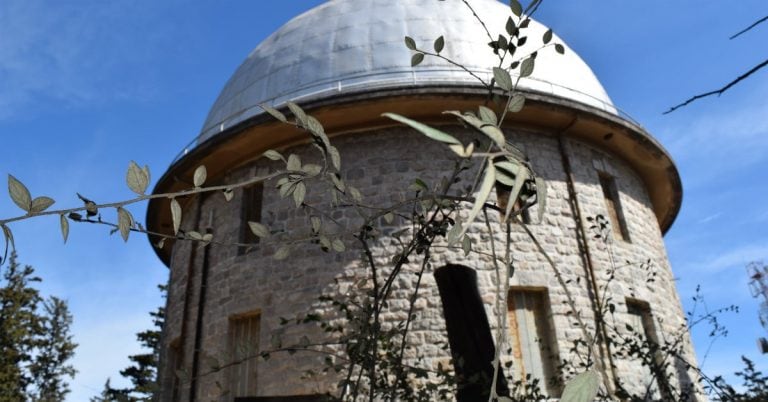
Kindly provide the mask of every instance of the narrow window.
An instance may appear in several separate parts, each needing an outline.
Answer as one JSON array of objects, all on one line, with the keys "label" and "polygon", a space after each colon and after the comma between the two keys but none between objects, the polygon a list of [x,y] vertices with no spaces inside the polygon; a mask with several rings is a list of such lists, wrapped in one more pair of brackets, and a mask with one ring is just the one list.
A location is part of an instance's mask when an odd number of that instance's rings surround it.
[{"label": "narrow window", "polygon": [[558,396],[559,388],[555,382],[555,367],[558,359],[551,322],[551,317],[547,294],[546,290],[536,290],[514,288],[510,290],[508,301],[508,319],[513,362],[514,379],[522,381],[529,385],[538,379],[538,386],[541,392],[552,397]]},{"label": "narrow window", "polygon": [[659,349],[659,340],[650,307],[647,303],[632,299],[626,299],[629,321],[628,323],[635,334],[639,334],[642,338],[641,345],[647,345],[647,348],[642,347],[638,350],[648,354],[645,356],[639,356],[633,355],[630,364],[634,372],[644,373],[643,378],[655,378],[655,384],[645,388],[654,396],[658,397],[660,392],[667,398],[671,398],[672,394],[664,368],[663,359]]},{"label": "narrow window", "polygon": [[612,176],[602,172],[598,172],[599,179],[605,201],[607,212],[607,218],[610,220],[612,231],[616,237],[628,242],[630,241],[630,237],[622,209],[618,192],[615,180]]},{"label": "narrow window", "polygon": [[257,314],[249,314],[229,319],[229,354],[232,365],[229,369],[229,375],[230,393],[235,398],[241,397],[256,396],[257,361],[259,350],[260,316]]},{"label": "narrow window", "polygon": [[[241,221],[240,236],[240,243],[249,244],[254,244],[258,243],[259,239],[250,229],[248,222],[261,222],[263,184],[260,182],[243,188]],[[241,255],[253,250],[253,247],[246,247],[244,246],[239,248],[238,253]]]}]

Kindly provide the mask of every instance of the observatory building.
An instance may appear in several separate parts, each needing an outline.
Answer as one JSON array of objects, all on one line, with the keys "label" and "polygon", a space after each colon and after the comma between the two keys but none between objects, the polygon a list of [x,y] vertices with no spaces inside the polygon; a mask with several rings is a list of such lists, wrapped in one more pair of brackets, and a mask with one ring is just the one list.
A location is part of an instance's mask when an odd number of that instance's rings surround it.
[{"label": "observatory building", "polygon": [[[611,304],[610,324],[629,337],[628,327],[657,343],[677,334],[685,322],[662,236],[671,227],[681,203],[682,189],[678,172],[669,154],[650,133],[618,110],[588,65],[566,45],[561,55],[550,45],[538,52],[534,74],[519,81],[519,89],[527,99],[522,111],[508,115],[503,127],[507,140],[523,151],[547,185],[546,211],[541,222],[533,213],[528,227],[557,266],[560,278],[523,230],[513,224],[514,275],[504,285],[510,301],[497,312],[496,272],[489,256],[491,235],[504,245],[504,228],[495,215],[491,234],[479,219],[468,230],[476,254],[445,247],[431,254],[431,268],[422,277],[404,361],[431,372],[452,365],[442,298],[434,274],[442,266],[459,265],[473,269],[491,330],[499,327],[498,317],[508,317],[509,341],[502,358],[513,363],[507,379],[538,379],[543,392],[556,399],[563,387],[555,381],[564,362],[576,362],[571,349],[584,333],[574,325],[572,305],[576,307],[592,335],[598,332],[594,312]],[[330,0],[286,23],[253,50],[224,86],[194,143],[168,168],[153,192],[166,193],[192,189],[194,169],[203,164],[207,169],[206,186],[238,183],[284,169],[284,163],[261,156],[270,148],[309,161],[318,159],[307,133],[278,121],[258,107],[264,103],[287,113],[286,102],[293,101],[321,122],[341,157],[340,177],[359,190],[366,204],[385,207],[402,200],[415,178],[438,184],[457,158],[441,144],[381,115],[390,111],[440,128],[459,137],[470,131],[444,110],[474,110],[487,102],[488,92],[477,78],[490,82],[498,59],[488,46],[489,34],[462,2],[429,0]],[[325,252],[316,245],[295,246],[286,260],[272,258],[281,245],[252,235],[247,222],[261,222],[275,232],[310,233],[309,213],[278,193],[275,179],[232,190],[177,198],[182,208],[181,233],[212,234],[214,241],[208,244],[178,238],[154,249],[171,271],[159,374],[163,401],[309,401],[327,393],[338,394],[339,375],[306,376],[306,372],[323,370],[325,356],[303,352],[270,354],[269,359],[243,357],[325,336],[316,323],[283,325],[283,320],[312,313],[331,323],[337,310],[317,301],[320,295],[353,292],[365,271],[359,241],[339,235],[345,251]],[[602,375],[634,392],[658,388],[652,372],[596,336],[601,356]],[[395,284],[387,320],[391,324],[404,320],[409,310],[408,289],[416,286],[418,267],[408,264]],[[510,6],[495,0],[469,0],[492,36],[505,32]],[[173,235],[170,199],[153,199],[148,207],[147,230]],[[419,47],[431,50],[434,39],[445,37],[444,54],[465,69],[431,56],[414,68],[403,37],[411,36]],[[379,261],[391,261],[393,237],[402,221],[385,222],[372,252]],[[666,367],[676,388],[696,380],[682,362]],[[537,49],[547,28],[533,20],[524,32],[531,50]],[[596,239],[590,228],[596,216],[604,216],[612,231],[605,237]],[[331,217],[338,222],[355,222],[356,210],[338,208]],[[306,203],[330,206],[331,196],[309,190]],[[683,358],[696,364],[688,335],[682,335]]]}]

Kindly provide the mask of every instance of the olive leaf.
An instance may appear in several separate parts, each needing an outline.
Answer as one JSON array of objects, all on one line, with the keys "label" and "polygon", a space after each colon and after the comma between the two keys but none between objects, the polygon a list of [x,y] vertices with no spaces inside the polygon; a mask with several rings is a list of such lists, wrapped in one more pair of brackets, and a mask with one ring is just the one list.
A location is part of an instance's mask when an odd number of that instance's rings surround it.
[{"label": "olive leaf", "polygon": [[281,160],[285,161],[284,157],[279,152],[270,149],[263,153],[263,157],[264,156],[271,160]]},{"label": "olive leaf", "polygon": [[296,104],[292,102],[287,102],[287,105],[296,118],[296,123],[303,127],[307,127],[307,116],[303,109]]},{"label": "olive leaf", "polygon": [[329,146],[328,151],[329,155],[331,156],[331,160],[333,165],[336,170],[340,170],[340,165],[341,161],[340,154],[337,148],[333,146]]},{"label": "olive leaf", "polygon": [[440,130],[431,127],[419,122],[410,119],[397,114],[389,113],[384,113],[383,116],[410,126],[428,137],[444,143],[461,145],[461,143],[454,137]]},{"label": "olive leaf", "polygon": [[174,197],[170,202],[171,213],[174,233],[174,235],[178,234],[181,222],[182,214],[182,210],[180,204]]},{"label": "olive leaf", "polygon": [[341,252],[345,251],[346,248],[344,243],[339,239],[334,239],[331,244],[334,251]]},{"label": "olive leaf", "polygon": [[[496,171],[492,160],[488,159],[484,177],[475,199],[475,202],[466,220],[467,224],[471,224],[478,215],[480,211],[489,197],[495,183]],[[467,227],[461,229],[461,232],[457,235],[448,240],[449,244],[450,245],[460,238],[466,233]]]},{"label": "olive leaf", "polygon": [[27,212],[30,212],[31,208],[32,199],[29,191],[26,186],[13,176],[9,174],[8,177],[8,184],[9,194],[13,202],[22,209]]},{"label": "olive leaf", "polygon": [[133,160],[129,164],[128,170],[126,174],[126,181],[129,188],[135,193],[139,195],[144,195],[149,183],[149,169],[146,165],[144,168],[140,168]]},{"label": "olive leaf", "polygon": [[510,5],[511,9],[515,16],[520,17],[523,11],[523,10],[522,6],[518,0],[510,0]]},{"label": "olive leaf", "polygon": [[525,96],[519,93],[515,93],[509,100],[508,109],[511,112],[516,113],[522,110],[525,104],[526,99]]},{"label": "olive leaf", "polygon": [[496,115],[494,111],[487,107],[481,105],[478,109],[478,115],[481,120],[487,124],[496,125],[498,124],[498,120]]},{"label": "olive leaf", "polygon": [[295,202],[295,204],[297,208],[301,206],[305,198],[306,194],[306,187],[304,183],[302,182],[298,182],[295,187],[294,191],[293,192],[293,198]]},{"label": "olive leaf", "polygon": [[30,212],[33,213],[39,213],[44,211],[56,202],[52,198],[41,196],[36,198],[32,200]]},{"label": "olive leaf", "polygon": [[274,255],[273,258],[277,260],[282,260],[288,257],[290,253],[290,247],[288,246],[281,246]]},{"label": "olive leaf", "polygon": [[513,89],[514,85],[511,77],[508,71],[504,69],[497,67],[493,67],[493,75],[496,82],[498,86],[504,90],[509,91]]},{"label": "olive leaf", "polygon": [[571,379],[566,385],[563,391],[560,401],[563,402],[592,402],[597,395],[599,387],[599,377],[594,371],[590,370],[582,373]]},{"label": "olive leaf", "polygon": [[406,47],[411,50],[416,50],[416,44],[414,39],[406,35],[404,39]]},{"label": "olive leaf", "polygon": [[411,66],[414,67],[420,64],[424,59],[424,54],[422,53],[415,53],[412,57],[411,62]]},{"label": "olive leaf", "polygon": [[441,36],[435,40],[434,44],[434,48],[435,52],[439,54],[444,48],[445,44],[445,40],[443,36]]},{"label": "olive leaf", "polygon": [[535,64],[535,60],[533,57],[529,57],[522,61],[520,69],[520,77],[522,78],[530,76],[533,72]]},{"label": "olive leaf", "polygon": [[259,104],[258,106],[273,117],[280,121],[284,123],[288,121],[284,114],[273,108],[265,104]]},{"label": "olive leaf", "polygon": [[195,170],[193,176],[193,183],[195,187],[199,187],[203,185],[207,177],[207,170],[205,166],[203,165],[199,165]]},{"label": "olive leaf", "polygon": [[127,242],[133,222],[133,217],[128,211],[121,207],[117,207],[118,217],[118,228],[120,233],[123,240]]},{"label": "olive leaf", "polygon": [[67,219],[65,215],[61,213],[60,218],[60,226],[63,239],[64,243],[66,243],[68,238],[69,230],[69,224]]},{"label": "olive leaf", "polygon": [[549,29],[544,33],[543,38],[543,42],[544,44],[548,44],[552,39],[553,35],[553,33],[551,29]]},{"label": "olive leaf", "polygon": [[299,156],[295,154],[291,154],[288,158],[286,165],[286,169],[290,171],[297,171],[301,170],[301,163],[300,158]]},{"label": "olive leaf", "polygon": [[252,233],[257,236],[261,238],[265,238],[270,236],[270,232],[268,228],[264,225],[260,223],[256,222],[250,222],[249,220],[248,225]]}]

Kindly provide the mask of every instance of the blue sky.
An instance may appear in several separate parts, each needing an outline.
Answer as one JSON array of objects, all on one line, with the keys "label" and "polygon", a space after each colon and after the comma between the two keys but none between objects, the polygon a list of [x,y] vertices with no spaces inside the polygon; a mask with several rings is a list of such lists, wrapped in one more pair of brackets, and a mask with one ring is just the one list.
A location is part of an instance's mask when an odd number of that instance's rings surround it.
[{"label": "blue sky", "polygon": [[[77,206],[76,191],[102,203],[131,197],[123,176],[130,160],[149,165],[157,179],[175,156],[198,133],[209,108],[230,75],[253,47],[287,20],[322,1],[294,0],[281,2],[253,1],[70,1],[6,0],[0,2],[0,142],[4,151],[0,163],[0,174],[11,173],[25,183],[34,194],[55,197],[58,207]],[[749,260],[768,259],[768,184],[765,173],[768,169],[768,71],[761,72],[719,98],[706,99],[665,117],[660,112],[693,94],[713,89],[766,58],[767,24],[736,40],[727,38],[768,12],[764,1],[713,2],[652,0],[643,2],[547,0],[536,18],[553,29],[591,66],[616,104],[656,135],[677,161],[684,184],[684,206],[666,241],[678,287],[687,309],[695,286],[700,283],[710,308],[734,303],[741,307],[741,314],[721,317],[731,334],[717,342],[703,368],[712,373],[730,373],[739,368],[742,353],[755,360],[760,368],[768,371],[768,358],[757,354],[755,339],[766,334],[757,321],[757,303],[749,296],[744,266]],[[133,236],[127,244],[101,227],[73,225],[67,246],[62,244],[56,218],[43,218],[13,225],[21,262],[33,265],[44,279],[42,292],[66,298],[75,316],[74,333],[79,346],[75,363],[79,373],[72,385],[71,401],[82,401],[99,392],[107,376],[120,385],[117,371],[127,365],[127,355],[138,351],[134,333],[151,325],[148,313],[161,302],[155,285],[165,281],[167,272],[142,236]],[[16,216],[19,211],[7,197],[0,196],[0,217]],[[700,359],[706,350],[706,330],[693,333]],[[143,206],[132,209],[135,216],[144,217]]]}]

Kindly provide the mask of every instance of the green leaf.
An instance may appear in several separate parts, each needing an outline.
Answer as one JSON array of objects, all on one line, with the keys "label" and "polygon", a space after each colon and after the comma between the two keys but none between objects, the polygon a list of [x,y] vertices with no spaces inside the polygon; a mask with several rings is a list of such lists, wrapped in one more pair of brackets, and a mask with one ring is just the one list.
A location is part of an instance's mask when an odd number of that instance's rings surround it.
[{"label": "green leaf", "polygon": [[163,249],[165,244],[165,238],[161,238],[155,245],[157,249]]},{"label": "green leaf", "polygon": [[228,202],[232,200],[234,196],[234,192],[230,188],[223,190],[223,194],[226,201]]},{"label": "green leaf", "polygon": [[307,127],[307,116],[303,109],[296,104],[292,102],[287,102],[287,105],[296,118],[296,123],[303,127]]},{"label": "green leaf", "polygon": [[328,175],[331,179],[336,189],[341,192],[345,192],[346,187],[344,183],[339,177],[337,174],[333,173],[328,173]]},{"label": "green leaf", "polygon": [[180,227],[182,215],[182,210],[180,204],[174,197],[170,202],[172,220],[174,235],[178,233]]},{"label": "green leaf", "polygon": [[[444,114],[450,114],[458,117],[487,136],[499,147],[503,149],[505,142],[505,138],[503,133],[497,126],[489,124],[469,113],[462,114],[456,111],[448,111]],[[455,153],[458,150],[454,150]]]},{"label": "green leaf", "polygon": [[547,185],[544,179],[540,177],[535,177],[536,189],[536,198],[538,209],[538,222],[541,223],[543,219],[543,215],[545,211],[547,203]]},{"label": "green leaf", "polygon": [[320,218],[316,216],[311,216],[310,220],[313,233],[319,233],[321,228],[322,222]]},{"label": "green leaf", "polygon": [[263,157],[264,156],[271,160],[278,161],[276,160],[281,160],[285,161],[285,158],[279,152],[270,149],[263,153]]},{"label": "green leaf", "polygon": [[295,202],[295,204],[297,208],[301,206],[305,198],[306,194],[306,187],[304,183],[302,182],[298,182],[295,187],[295,189],[293,192],[293,198]]},{"label": "green leaf", "polygon": [[493,72],[494,78],[498,86],[502,89],[508,91],[512,90],[514,85],[511,77],[508,71],[504,69],[498,67],[494,67]]},{"label": "green leaf", "polygon": [[3,234],[5,238],[5,242],[6,250],[6,252],[9,244],[10,243],[12,251],[13,250],[15,250],[15,244],[13,235],[11,230],[8,226],[4,224],[0,224],[0,228],[2,228]]},{"label": "green leaf", "polygon": [[32,199],[29,191],[25,185],[18,180],[13,176],[9,174],[8,177],[8,184],[9,194],[14,203],[26,212],[30,212],[31,208]]},{"label": "green leaf", "polygon": [[341,160],[340,154],[337,148],[333,146],[329,146],[328,150],[328,154],[331,156],[331,160],[333,165],[336,170],[340,170],[340,166]]},{"label": "green leaf", "polygon": [[133,218],[130,213],[122,207],[117,207],[118,217],[118,228],[123,239],[123,240],[127,242],[133,222]]},{"label": "green leaf", "polygon": [[287,161],[286,169],[290,171],[300,171],[301,169],[301,163],[300,158],[299,156],[295,154],[290,154]]},{"label": "green leaf", "polygon": [[362,195],[359,190],[354,187],[350,186],[348,188],[350,194],[354,201],[358,203],[362,202]]},{"label": "green leaf", "polygon": [[526,99],[525,96],[519,93],[515,93],[509,100],[508,110],[511,112],[516,113],[522,110],[525,104]]},{"label": "green leaf", "polygon": [[479,106],[478,115],[482,121],[488,124],[494,125],[495,127],[498,123],[497,117],[494,111],[489,108],[484,106]]},{"label": "green leaf", "polygon": [[276,252],[273,257],[274,259],[278,260],[282,260],[288,257],[290,253],[290,247],[288,246],[281,246]]},{"label": "green leaf", "polygon": [[510,215],[513,207],[519,197],[521,191],[525,182],[525,181],[529,179],[529,175],[527,169],[520,169],[515,177],[515,182],[513,187],[510,193],[504,218],[504,222],[506,222]]},{"label": "green leaf", "polygon": [[456,144],[461,145],[461,143],[454,137],[442,131],[413,120],[407,118],[397,114],[389,113],[384,113],[383,116],[410,126],[428,137],[441,142],[449,144]]},{"label": "green leaf", "polygon": [[346,248],[344,243],[339,239],[334,239],[332,242],[332,246],[333,250],[338,251],[336,252],[341,252],[345,251]]},{"label": "green leaf", "polygon": [[516,30],[516,25],[512,17],[508,17],[505,27],[507,33],[512,37]]},{"label": "green leaf", "polygon": [[302,165],[301,170],[308,174],[310,176],[316,176],[320,174],[322,170],[322,167],[318,165],[314,164],[307,164],[303,166]]},{"label": "green leaf", "polygon": [[193,183],[195,187],[199,187],[203,185],[207,177],[207,170],[205,166],[203,165],[199,165],[194,172],[193,177]]},{"label": "green leaf", "polygon": [[[495,181],[496,171],[492,160],[488,159],[486,170],[482,183],[475,199],[475,202],[466,220],[469,226],[475,219],[488,199],[494,186]],[[464,235],[466,229],[465,227],[457,238],[457,239]]]},{"label": "green leaf", "polygon": [[522,78],[530,76],[533,72],[535,63],[533,57],[529,57],[522,61],[520,69],[520,77]]},{"label": "green leaf", "polygon": [[199,241],[203,240],[203,237],[199,232],[195,231],[187,231],[186,234],[187,238],[197,241]]},{"label": "green leaf", "polygon": [[553,35],[553,33],[551,29],[549,29],[544,33],[543,38],[543,42],[544,44],[548,44],[552,39]]},{"label": "green leaf", "polygon": [[508,175],[505,171],[501,169],[497,169],[496,174],[496,178],[497,182],[499,182],[507,186],[512,187],[514,186],[515,182],[515,180],[513,176]]},{"label": "green leaf", "polygon": [[259,107],[278,120],[284,123],[288,121],[284,114],[273,108],[265,104],[259,104]]},{"label": "green leaf", "polygon": [[557,43],[556,45],[555,43],[555,48],[556,52],[560,54],[564,54],[565,52],[565,47],[561,44]]},{"label": "green leaf", "polygon": [[409,187],[410,190],[427,192],[429,189],[426,183],[422,180],[418,178],[416,178]]},{"label": "green leaf", "polygon": [[416,50],[416,44],[414,39],[406,35],[404,39],[406,47],[411,50]]},{"label": "green leaf", "polygon": [[131,161],[126,175],[126,181],[129,188],[135,193],[139,195],[144,195],[148,186],[149,182],[149,173],[148,167],[141,168],[133,161]]},{"label": "green leaf", "polygon": [[463,238],[462,243],[462,249],[464,252],[465,256],[468,256],[471,251],[471,240],[468,235],[467,237],[466,234]]},{"label": "green leaf", "polygon": [[445,44],[445,41],[443,36],[441,36],[435,40],[434,44],[434,48],[435,52],[439,54],[444,48]]},{"label": "green leaf", "polygon": [[268,228],[264,225],[260,223],[256,222],[250,222],[249,220],[248,225],[252,233],[257,236],[261,238],[266,238],[270,236],[270,232]]},{"label": "green leaf", "polygon": [[599,376],[593,371],[591,370],[580,374],[568,381],[563,391],[560,401],[563,402],[592,402],[596,398],[599,388]]},{"label": "green leaf", "polygon": [[518,0],[510,0],[510,6],[512,11],[515,16],[520,17],[523,11],[523,10],[522,6]]},{"label": "green leaf", "polygon": [[455,223],[447,233],[446,236],[446,240],[449,245],[455,243],[460,237],[464,232],[463,226],[460,220],[456,219]]},{"label": "green leaf", "polygon": [[67,219],[65,215],[61,214],[60,217],[60,226],[63,239],[64,243],[66,243],[68,238],[69,230],[69,224]]},{"label": "green leaf", "polygon": [[383,217],[384,221],[388,224],[392,224],[392,223],[394,220],[394,214],[390,212],[388,213],[386,213]]},{"label": "green leaf", "polygon": [[411,66],[414,67],[420,64],[424,59],[424,54],[422,53],[414,53],[411,60]]},{"label": "green leaf", "polygon": [[36,198],[32,200],[31,204],[31,208],[30,213],[39,213],[44,211],[54,204],[56,202],[51,198],[42,196]]}]

